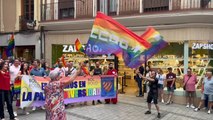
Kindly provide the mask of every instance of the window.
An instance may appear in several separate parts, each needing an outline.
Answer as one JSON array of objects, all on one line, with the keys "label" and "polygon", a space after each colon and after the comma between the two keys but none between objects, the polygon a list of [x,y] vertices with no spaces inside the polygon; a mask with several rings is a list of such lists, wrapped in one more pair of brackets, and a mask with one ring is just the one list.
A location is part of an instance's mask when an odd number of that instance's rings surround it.
[{"label": "window", "polygon": [[97,11],[100,11],[108,15],[116,15],[117,7],[117,0],[97,0]]},{"label": "window", "polygon": [[67,18],[74,18],[74,1],[73,0],[71,1],[63,0],[59,0],[58,8],[60,13],[59,12],[59,17],[60,19]]},{"label": "window", "polygon": [[169,0],[144,0],[143,5],[144,12],[149,12],[162,11],[169,10]]},{"label": "window", "polygon": [[25,0],[21,1],[23,2],[23,6],[22,10],[23,8],[23,13],[22,13],[25,19],[29,21],[33,21],[34,19],[34,0]]}]

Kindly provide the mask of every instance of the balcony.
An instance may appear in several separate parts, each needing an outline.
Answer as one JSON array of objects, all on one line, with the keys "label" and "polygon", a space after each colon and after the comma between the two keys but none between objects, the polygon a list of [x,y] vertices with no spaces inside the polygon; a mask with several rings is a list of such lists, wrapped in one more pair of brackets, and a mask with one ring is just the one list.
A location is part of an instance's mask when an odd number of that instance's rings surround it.
[{"label": "balcony", "polygon": [[194,25],[199,23],[198,27],[208,26],[209,24],[213,24],[213,0],[100,0],[105,1],[104,3],[99,0],[72,0],[75,2],[69,2],[70,5],[62,8],[67,12],[60,12],[62,7],[58,4],[66,4],[66,2],[62,3],[56,3],[46,4],[42,5],[42,20],[40,25],[45,27],[43,28],[48,31],[59,31],[63,32],[70,31],[78,33],[80,32],[84,33],[90,31],[97,11],[101,11],[108,15],[112,17],[122,24],[132,29],[139,30],[143,29],[144,26],[148,26],[150,25],[155,26],[159,26],[162,28],[174,28],[191,27],[195,27]]},{"label": "balcony", "polygon": [[36,21],[34,20],[30,20],[26,19],[26,16],[19,16],[19,23],[20,31],[25,32],[23,31],[32,32],[36,30],[34,29],[36,25]]}]

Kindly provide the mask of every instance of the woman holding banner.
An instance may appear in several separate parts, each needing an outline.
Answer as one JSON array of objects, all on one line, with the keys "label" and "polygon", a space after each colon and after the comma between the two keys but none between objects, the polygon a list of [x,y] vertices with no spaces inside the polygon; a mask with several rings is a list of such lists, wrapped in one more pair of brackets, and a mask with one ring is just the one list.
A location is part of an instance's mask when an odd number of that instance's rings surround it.
[{"label": "woman holding banner", "polygon": [[49,76],[51,80],[47,86],[46,86],[44,91],[45,93],[46,98],[45,99],[46,116],[46,120],[66,120],[65,110],[64,99],[64,87],[73,82],[80,73],[82,66],[82,64],[80,64],[80,69],[76,72],[75,72],[73,76],[69,77],[61,77],[59,72],[55,70],[51,71],[49,75]]},{"label": "woman holding banner", "polygon": [[2,62],[0,65],[0,119],[3,120],[4,120],[4,104],[6,101],[8,111],[10,116],[10,119],[13,120],[17,120],[19,119],[15,118],[13,111],[12,100],[12,94],[10,88],[10,76],[8,64],[7,62]]}]

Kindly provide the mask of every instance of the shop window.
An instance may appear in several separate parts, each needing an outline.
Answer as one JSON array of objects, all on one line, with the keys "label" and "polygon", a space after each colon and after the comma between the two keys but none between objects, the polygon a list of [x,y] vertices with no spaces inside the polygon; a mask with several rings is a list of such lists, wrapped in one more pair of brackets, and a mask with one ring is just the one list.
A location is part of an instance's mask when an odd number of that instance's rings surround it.
[{"label": "shop window", "polygon": [[144,12],[149,12],[162,11],[169,10],[169,0],[143,0],[143,6]]}]

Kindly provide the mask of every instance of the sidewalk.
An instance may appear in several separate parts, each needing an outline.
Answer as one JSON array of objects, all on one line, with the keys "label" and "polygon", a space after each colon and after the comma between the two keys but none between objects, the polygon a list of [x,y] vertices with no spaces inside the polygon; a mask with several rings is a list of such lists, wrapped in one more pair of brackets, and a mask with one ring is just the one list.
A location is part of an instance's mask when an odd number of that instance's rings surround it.
[{"label": "sidewalk", "polygon": [[[153,104],[152,109],[152,114],[150,115],[144,115],[144,113],[147,109],[147,105],[144,99],[142,98],[138,98],[134,96],[123,95],[119,95],[119,103],[116,105],[111,105],[113,104],[108,105],[102,104],[96,105],[94,106],[89,103],[89,105],[85,106],[77,106],[66,109],[67,113],[67,120],[158,120],[157,115],[157,113]],[[194,112],[193,109],[187,108],[184,106],[175,104],[167,105],[159,103],[160,107],[162,116],[161,116],[160,120],[213,120],[213,113],[207,115],[207,111],[202,110],[199,112]],[[33,113],[32,111],[30,115],[20,115],[17,117],[21,120],[44,120],[45,118],[45,111],[39,110],[34,112]]]}]

